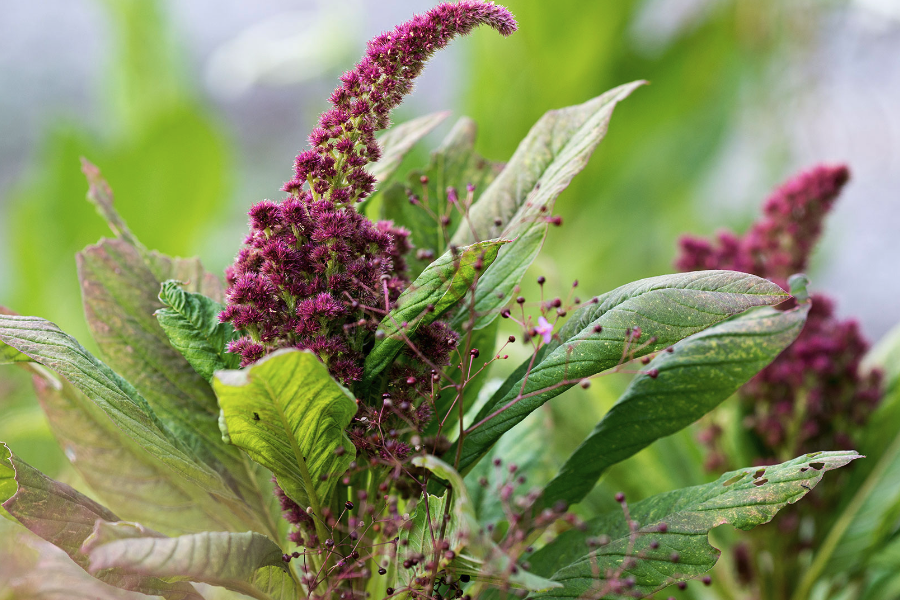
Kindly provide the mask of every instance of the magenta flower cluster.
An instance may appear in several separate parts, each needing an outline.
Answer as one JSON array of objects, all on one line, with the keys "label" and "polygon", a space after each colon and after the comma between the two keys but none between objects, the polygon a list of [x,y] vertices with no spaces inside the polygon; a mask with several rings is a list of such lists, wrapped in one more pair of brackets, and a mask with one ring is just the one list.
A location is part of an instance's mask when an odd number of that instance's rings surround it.
[{"label": "magenta flower cluster", "polygon": [[[479,24],[487,24],[508,36],[517,26],[507,10],[492,3],[466,0],[457,4],[444,4],[372,40],[361,63],[342,76],[342,84],[331,96],[332,109],[323,114],[309,138],[311,147],[296,158],[294,178],[282,188],[291,194],[282,202],[262,201],[250,209],[250,232],[233,266],[227,270],[227,307],[219,319],[232,324],[243,336],[230,344],[229,351],[241,355],[244,367],[277,348],[292,347],[314,351],[337,379],[346,384],[361,380],[364,354],[372,342],[379,321],[408,283],[404,256],[410,249],[407,231],[388,222],[372,223],[352,207],[374,191],[375,180],[365,167],[381,157],[374,133],[388,125],[390,110],[399,104],[430,56],[458,34],[465,34]],[[423,354],[433,365],[444,365],[457,340],[455,334],[441,322],[418,332],[423,341]],[[439,350],[435,356],[424,354],[431,346]]]},{"label": "magenta flower cluster", "polygon": [[681,252],[675,266],[682,271],[717,269],[728,269],[754,274],[768,278],[786,288],[788,277],[806,270],[811,253],[820,235],[825,215],[830,211],[842,188],[849,178],[847,166],[828,166],[822,165],[796,175],[776,190],[763,204],[763,218],[756,222],[743,238],[727,231],[720,232],[715,243],[692,236],[685,236],[679,241]]},{"label": "magenta flower cluster", "polygon": [[[758,457],[760,463],[770,462],[778,457],[813,451],[821,447],[850,449],[855,446],[853,436],[866,421],[881,399],[881,374],[877,372],[862,374],[860,362],[868,347],[855,320],[840,321],[835,314],[833,301],[823,294],[813,294],[810,316],[798,339],[769,366],[743,387],[739,394],[746,414],[744,422],[758,437],[763,455]],[[681,253],[676,263],[680,270],[731,269],[750,273],[770,279],[785,287],[788,276],[807,269],[811,253],[821,233],[823,221],[850,175],[846,166],[819,166],[796,176],[777,189],[764,205],[762,218],[742,237],[729,232],[719,233],[715,244],[700,238],[686,236],[680,240]],[[719,432],[715,427],[701,437],[712,449],[706,465],[715,471],[725,466],[725,457],[715,442]]]}]

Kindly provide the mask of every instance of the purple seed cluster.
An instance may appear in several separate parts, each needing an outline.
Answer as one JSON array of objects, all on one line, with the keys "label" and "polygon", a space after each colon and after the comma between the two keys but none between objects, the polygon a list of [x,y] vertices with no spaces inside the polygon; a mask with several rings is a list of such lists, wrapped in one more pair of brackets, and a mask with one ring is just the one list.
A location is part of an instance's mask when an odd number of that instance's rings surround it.
[{"label": "purple seed cluster", "polygon": [[763,204],[763,217],[752,226],[745,236],[741,237],[727,231],[720,232],[715,243],[694,236],[683,236],[680,241],[681,253],[675,266],[682,271],[717,269],[735,270],[765,277],[786,288],[789,276],[806,270],[811,253],[821,233],[823,221],[849,178],[849,169],[843,165],[834,166],[820,165],[794,176],[775,191]]},{"label": "purple seed cluster", "polygon": [[[381,157],[374,133],[389,124],[389,113],[411,89],[428,58],[457,35],[467,33],[480,24],[487,24],[506,36],[516,30],[516,22],[506,9],[489,2],[468,0],[454,4],[443,4],[372,40],[361,63],[341,77],[342,83],[331,96],[332,108],[321,116],[318,126],[309,137],[311,147],[296,158],[294,178],[282,188],[290,195],[281,202],[261,201],[250,209],[250,232],[232,267],[227,268],[227,306],[219,318],[232,324],[243,336],[229,344],[229,351],[241,355],[243,367],[279,348],[292,347],[314,351],[337,379],[348,385],[361,379],[365,351],[370,347],[379,320],[409,283],[404,256],[410,251],[409,232],[388,222],[371,223],[353,207],[373,192],[375,181],[365,167]],[[457,339],[442,322],[418,332],[423,341],[422,355],[429,359],[428,348],[435,346],[440,350],[430,364],[443,366]],[[414,377],[421,369],[410,368],[407,377]]]},{"label": "purple seed cluster", "polygon": [[[807,323],[796,341],[739,392],[746,414],[745,425],[757,434],[766,455],[757,457],[762,464],[786,454],[794,455],[826,448],[850,448],[854,446],[853,436],[867,420],[881,399],[881,372],[862,373],[859,364],[868,347],[855,320],[838,320],[833,301],[824,295],[814,293]],[[729,232],[719,233],[715,244],[689,235],[680,240],[681,254],[676,263],[680,270],[727,269],[742,271],[770,279],[785,287],[788,276],[807,269],[810,256],[821,233],[823,221],[850,175],[847,167],[841,166],[819,166],[795,176],[775,191],[763,206],[763,217],[742,237]],[[725,455],[715,447],[721,430],[714,426],[700,437],[712,450],[707,465],[713,471],[725,466]]]}]

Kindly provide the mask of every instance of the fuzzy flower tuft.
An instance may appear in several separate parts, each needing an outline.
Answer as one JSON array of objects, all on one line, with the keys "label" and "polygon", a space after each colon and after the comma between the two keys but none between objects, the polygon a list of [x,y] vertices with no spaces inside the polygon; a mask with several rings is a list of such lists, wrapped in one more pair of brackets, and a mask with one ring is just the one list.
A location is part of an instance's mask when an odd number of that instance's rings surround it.
[{"label": "fuzzy flower tuft", "polygon": [[[833,301],[821,294],[814,294],[807,323],[796,341],[739,392],[746,415],[744,424],[756,434],[763,454],[757,458],[762,463],[770,462],[777,457],[813,451],[823,447],[850,448],[854,446],[853,436],[868,419],[881,399],[881,374],[877,372],[863,374],[858,366],[868,347],[855,320],[840,321],[835,314]],[[812,251],[822,231],[822,223],[849,177],[847,166],[817,166],[799,174],[777,189],[763,205],[763,216],[743,237],[727,232],[719,233],[715,244],[701,238],[685,237],[680,242],[682,253],[675,263],[680,270],[727,269],[750,273],[773,280],[785,288],[788,276],[806,269]],[[707,467],[717,470],[724,466],[724,457],[715,447],[719,431],[714,427],[701,437],[713,449]]]},{"label": "fuzzy flower tuft", "polygon": [[506,9],[491,2],[465,0],[456,4],[445,3],[369,41],[366,55],[354,69],[341,76],[342,85],[333,92],[330,99],[333,108],[320,116],[318,127],[310,134],[311,149],[300,154],[295,161],[295,177],[282,188],[296,195],[306,187],[314,198],[326,197],[337,205],[349,205],[366,197],[374,190],[375,179],[363,168],[366,164],[379,160],[380,151],[374,136],[375,132],[388,126],[390,113],[412,89],[414,80],[422,71],[427,60],[437,51],[445,47],[455,36],[467,34],[479,25],[486,24],[506,36],[514,32],[517,26],[513,17]]},{"label": "fuzzy flower tuft", "polygon": [[763,204],[763,218],[756,222],[743,238],[729,232],[720,232],[715,243],[694,236],[685,236],[680,239],[681,255],[676,262],[677,268],[682,271],[725,269],[751,273],[770,279],[787,289],[787,279],[793,274],[805,271],[813,248],[821,233],[823,221],[849,178],[849,169],[844,165],[831,166],[821,165],[797,175],[778,188]]},{"label": "fuzzy flower tuft", "polygon": [[[243,367],[279,348],[292,347],[314,351],[337,379],[348,385],[361,379],[365,351],[372,341],[379,319],[408,285],[405,256],[411,249],[409,232],[388,222],[372,223],[352,207],[374,191],[375,180],[365,167],[381,157],[374,133],[389,124],[389,113],[412,88],[427,59],[457,35],[466,34],[479,24],[487,24],[506,36],[516,30],[515,20],[505,8],[486,2],[467,0],[454,4],[443,4],[370,41],[366,55],[355,69],[342,75],[342,83],[331,96],[332,109],[323,114],[309,138],[311,147],[295,158],[295,177],[283,187],[290,194],[283,202],[263,201],[250,208],[250,232],[233,266],[227,270],[227,307],[219,319],[231,323],[244,335],[230,344],[229,351],[241,355]],[[439,322],[422,334],[425,357],[432,365],[445,366],[458,339]],[[422,371],[422,367],[406,366],[405,370]]]}]

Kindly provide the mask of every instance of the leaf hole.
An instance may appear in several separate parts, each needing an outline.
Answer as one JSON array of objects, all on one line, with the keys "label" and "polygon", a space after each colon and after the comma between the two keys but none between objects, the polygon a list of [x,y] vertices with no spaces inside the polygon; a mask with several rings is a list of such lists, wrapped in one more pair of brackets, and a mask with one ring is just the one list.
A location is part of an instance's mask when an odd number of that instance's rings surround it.
[{"label": "leaf hole", "polygon": [[810,467],[816,470],[821,470],[824,468],[825,464],[824,462],[815,462],[809,464]]},{"label": "leaf hole", "polygon": [[754,473],[753,477],[756,479],[763,477],[765,474],[766,470],[765,468],[761,468]]},{"label": "leaf hole", "polygon": [[754,485],[755,485],[758,487],[763,485],[768,482],[768,479],[759,479],[761,480],[754,481]]},{"label": "leaf hole", "polygon": [[801,473],[805,472],[809,470],[809,467],[802,467],[800,470]]},{"label": "leaf hole", "polygon": [[748,474],[746,473],[741,473],[725,481],[723,484],[724,487],[727,487],[735,483],[736,483],[742,479]]}]

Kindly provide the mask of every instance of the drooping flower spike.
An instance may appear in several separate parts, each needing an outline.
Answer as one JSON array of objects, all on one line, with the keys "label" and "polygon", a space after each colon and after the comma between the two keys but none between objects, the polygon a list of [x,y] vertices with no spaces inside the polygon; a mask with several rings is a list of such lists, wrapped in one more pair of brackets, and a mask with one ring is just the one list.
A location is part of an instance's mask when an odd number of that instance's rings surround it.
[{"label": "drooping flower spike", "polygon": [[[799,338],[771,364],[740,390],[739,395],[748,413],[745,423],[759,438],[764,456],[757,457],[764,463],[784,453],[809,451],[820,446],[847,448],[854,447],[854,435],[873,412],[881,398],[881,372],[863,373],[859,366],[868,346],[855,320],[838,320],[832,299],[822,294],[813,294],[811,312]],[[680,240],[681,252],[676,264],[680,270],[729,269],[746,272],[770,279],[785,287],[788,276],[807,269],[812,251],[821,234],[823,222],[849,178],[849,171],[845,165],[820,165],[793,177],[776,190],[763,205],[763,217],[742,237],[729,232],[718,233],[717,245],[701,238],[686,236]],[[712,471],[723,467],[724,454],[714,449],[707,461]],[[713,448],[720,431],[714,427],[702,437]],[[802,415],[802,424],[792,433],[786,424],[797,415]]]},{"label": "drooping flower spike", "polygon": [[[443,4],[372,40],[361,63],[341,77],[342,83],[331,96],[332,108],[320,117],[319,125],[309,137],[311,147],[295,159],[295,177],[282,188],[291,194],[283,202],[261,201],[250,210],[250,232],[233,266],[227,270],[227,307],[220,317],[244,334],[228,348],[241,355],[244,366],[279,348],[292,347],[314,350],[336,378],[347,385],[362,378],[363,348],[370,343],[378,322],[372,310],[387,310],[408,284],[404,255],[410,251],[409,232],[388,222],[372,223],[352,207],[373,192],[375,180],[364,168],[381,156],[374,134],[388,125],[390,112],[411,89],[429,57],[457,36],[485,23],[507,36],[517,28],[513,17],[505,8],[486,2],[467,0],[454,4]],[[431,364],[445,365],[457,337],[444,323],[436,322],[420,330],[419,336],[437,350]]]},{"label": "drooping flower spike", "polygon": [[388,126],[390,113],[412,89],[414,79],[421,73],[426,62],[436,51],[446,46],[455,36],[467,34],[479,24],[489,25],[505,36],[516,31],[516,22],[507,10],[490,2],[465,0],[456,4],[445,3],[371,40],[365,56],[355,68],[341,76],[342,83],[331,95],[332,109],[321,115],[318,126],[309,137],[311,149],[300,154],[295,161],[295,177],[284,186],[284,190],[297,194],[306,187],[314,198],[326,197],[337,205],[348,205],[366,198],[374,189],[374,178],[364,170],[364,165],[377,160],[381,154],[373,133]]}]

